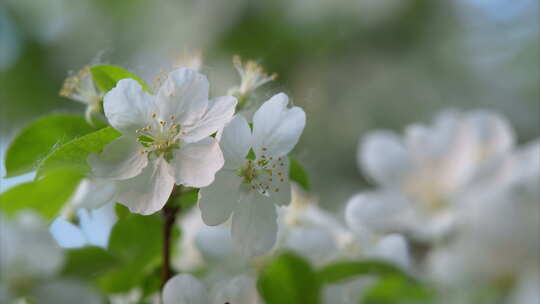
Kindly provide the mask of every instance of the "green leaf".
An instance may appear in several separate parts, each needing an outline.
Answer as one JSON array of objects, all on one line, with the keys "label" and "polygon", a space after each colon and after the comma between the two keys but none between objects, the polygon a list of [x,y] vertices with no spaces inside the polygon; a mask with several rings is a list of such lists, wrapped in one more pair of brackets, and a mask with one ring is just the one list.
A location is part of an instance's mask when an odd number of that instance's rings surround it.
[{"label": "green leaf", "polygon": [[105,292],[112,293],[125,292],[136,286],[140,285],[149,274],[154,270],[156,265],[160,263],[162,240],[162,228],[163,222],[159,214],[149,216],[145,216],[134,214],[130,214],[119,221],[112,230],[109,242],[109,253],[119,261],[116,267],[106,274],[97,279],[97,283]]},{"label": "green leaf", "polygon": [[285,253],[273,260],[269,265],[264,268],[259,277],[257,284],[261,295],[267,304],[316,304],[320,302],[320,286],[315,273],[311,267],[305,260],[298,256],[290,253]]},{"label": "green leaf", "polygon": [[253,161],[257,158],[256,157],[254,150],[251,148],[250,148],[247,155],[246,154],[246,159],[250,160],[254,160]]},{"label": "green leaf", "polygon": [[128,78],[133,79],[139,82],[143,88],[143,89],[150,93],[151,91],[147,84],[138,76],[118,66],[112,65],[98,65],[90,67],[90,70],[95,83],[98,88],[103,94],[109,91],[114,88],[119,80]]},{"label": "green leaf", "polygon": [[45,217],[50,219],[57,215],[58,213],[74,192],[80,180],[83,176],[80,172],[64,169],[51,171],[45,178],[34,181],[21,184],[10,189],[0,195],[0,210],[5,214],[11,215],[22,209],[33,209],[41,214]]},{"label": "green leaf", "polygon": [[67,250],[67,257],[62,274],[68,276],[75,276],[87,280],[91,280],[96,278],[113,268],[116,265],[117,261],[113,256],[103,249],[98,247],[83,247],[85,248]]},{"label": "green leaf", "polygon": [[290,180],[294,181],[300,185],[305,190],[310,190],[309,180],[308,176],[306,172],[297,160],[290,156],[289,157],[290,165],[289,172],[289,176]]},{"label": "green leaf", "polygon": [[27,125],[13,140],[7,150],[5,158],[6,176],[11,177],[26,173],[34,170],[39,160],[48,154],[53,147],[61,145],[75,138],[89,133],[96,130],[86,122],[84,117],[80,115],[66,114],[55,114],[43,117]]},{"label": "green leaf", "polygon": [[391,275],[379,281],[364,294],[363,299],[360,303],[365,304],[423,304],[434,303],[434,299],[435,295],[434,291],[430,288],[406,277],[398,275]]},{"label": "green leaf", "polygon": [[319,270],[317,274],[320,282],[324,284],[332,284],[358,276],[363,275],[372,275],[383,276],[397,274],[404,274],[402,270],[393,265],[386,262],[373,260],[374,261],[343,261],[328,265]]},{"label": "green leaf", "polygon": [[89,171],[89,167],[87,163],[87,158],[90,153],[98,153],[111,141],[121,135],[117,131],[110,127],[107,127],[73,140],[59,147],[50,153],[40,164],[38,169],[37,176],[43,176],[46,172],[60,168],[68,168],[85,173]]}]

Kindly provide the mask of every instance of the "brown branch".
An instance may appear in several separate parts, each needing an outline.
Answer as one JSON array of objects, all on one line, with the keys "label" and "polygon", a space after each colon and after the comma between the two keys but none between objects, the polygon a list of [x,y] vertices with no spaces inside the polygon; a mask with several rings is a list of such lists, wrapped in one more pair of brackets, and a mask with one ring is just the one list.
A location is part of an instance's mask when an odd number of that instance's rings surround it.
[{"label": "brown branch", "polygon": [[166,282],[170,279],[172,271],[170,265],[171,241],[172,231],[178,215],[180,211],[180,206],[168,203],[179,197],[181,192],[179,187],[175,187],[167,203],[163,209],[162,214],[164,222],[163,227],[163,233],[162,262],[161,285],[162,289]]}]

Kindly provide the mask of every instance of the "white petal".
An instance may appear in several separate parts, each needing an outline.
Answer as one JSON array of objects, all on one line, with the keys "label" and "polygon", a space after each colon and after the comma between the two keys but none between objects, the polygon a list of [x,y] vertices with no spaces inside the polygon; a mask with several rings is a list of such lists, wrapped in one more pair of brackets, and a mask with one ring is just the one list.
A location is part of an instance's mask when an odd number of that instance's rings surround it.
[{"label": "white petal", "polygon": [[347,204],[345,212],[346,221],[349,227],[354,231],[361,234],[367,229],[373,231],[389,232],[403,228],[404,222],[408,220],[409,216],[407,212],[411,209],[406,200],[398,194],[374,192],[369,193],[360,193],[352,197]]},{"label": "white petal", "polygon": [[242,181],[240,177],[236,176],[235,172],[224,169],[216,174],[216,178],[213,184],[200,190],[199,208],[200,208],[203,221],[208,225],[213,226],[218,225],[224,222],[229,218],[239,199],[239,189]]},{"label": "white petal", "polygon": [[245,275],[241,275],[225,281],[220,284],[218,284],[213,292],[213,304],[222,304],[226,303],[235,304],[254,304],[258,303],[259,299],[255,283],[253,279]]},{"label": "white petal", "polygon": [[200,141],[193,143],[184,144],[176,153],[173,163],[176,180],[176,184],[181,184],[190,187],[205,187],[209,185],[214,181],[214,177],[217,171],[223,167],[224,161],[222,152],[216,139],[208,137]]},{"label": "white petal", "polygon": [[103,105],[105,114],[110,124],[117,130],[126,135],[136,136],[135,131],[149,125],[152,121],[151,114],[157,114],[158,110],[155,105],[153,96],[143,90],[140,84],[136,81],[132,79],[122,79],[117,83],[116,87],[107,93],[104,97]]},{"label": "white petal", "polygon": [[233,240],[240,254],[245,257],[250,257],[263,254],[269,251],[273,246],[276,240],[277,232],[277,215],[275,207],[272,201],[268,198],[254,191],[245,190],[234,212],[232,219],[231,232]]},{"label": "white petal", "polygon": [[142,147],[133,137],[121,136],[108,144],[100,154],[90,154],[88,157],[88,162],[92,170],[93,176],[100,178],[117,179],[119,180],[131,178],[137,175],[147,166],[148,160],[148,155],[139,153],[139,151]]},{"label": "white petal", "polygon": [[168,77],[159,90],[157,94],[156,103],[160,110],[160,116],[162,120],[171,121],[170,117],[174,116],[174,122],[184,125],[191,125],[202,116],[208,105],[208,100],[209,84],[207,78],[203,75],[191,69],[182,68],[173,71],[169,73]]},{"label": "white petal", "polygon": [[499,156],[511,150],[514,145],[515,137],[512,129],[508,121],[503,117],[497,113],[486,111],[476,111],[470,113],[467,117],[469,124],[471,124],[472,130],[478,136],[480,148],[480,154],[481,158],[487,159]]},{"label": "white petal", "polygon": [[163,304],[208,304],[209,301],[206,289],[200,281],[191,275],[187,274],[179,274],[168,280],[163,289]]},{"label": "white petal", "polygon": [[305,113],[301,108],[297,107],[287,108],[288,100],[287,95],[281,93],[274,96],[263,104],[255,113],[253,119],[253,147],[256,155],[278,156],[282,156],[290,152],[297,143],[305,125]]},{"label": "white petal", "polygon": [[251,130],[246,119],[240,114],[234,117],[228,125],[224,128],[220,142],[220,144],[225,160],[225,168],[236,169],[244,165],[246,161],[246,157],[251,146],[252,137]]},{"label": "white petal", "polygon": [[76,209],[80,208],[91,209],[96,209],[106,204],[114,202],[115,184],[113,181],[104,179],[93,179],[85,178],[80,183],[75,193],[69,203]]},{"label": "white petal", "polygon": [[402,267],[406,269],[410,267],[410,260],[407,242],[403,236],[398,234],[391,234],[382,238],[376,245],[370,253],[369,251],[369,256],[377,258],[386,260],[394,263],[398,266]]},{"label": "white petal", "polygon": [[359,144],[358,162],[363,170],[375,181],[381,185],[394,185],[400,182],[409,167],[409,162],[406,150],[398,136],[393,133],[384,131],[376,131],[369,134],[362,139]]},{"label": "white petal", "polygon": [[129,208],[131,212],[146,215],[154,213],[163,208],[172,191],[174,184],[174,179],[171,173],[170,165],[161,157],[151,162],[137,177],[117,182],[117,201]]},{"label": "white petal", "polygon": [[181,139],[188,142],[193,142],[198,141],[218,131],[223,129],[226,124],[230,121],[234,113],[237,101],[233,96],[223,96],[214,99],[208,103],[208,107],[205,112],[199,120],[195,121],[193,125],[183,126]]}]

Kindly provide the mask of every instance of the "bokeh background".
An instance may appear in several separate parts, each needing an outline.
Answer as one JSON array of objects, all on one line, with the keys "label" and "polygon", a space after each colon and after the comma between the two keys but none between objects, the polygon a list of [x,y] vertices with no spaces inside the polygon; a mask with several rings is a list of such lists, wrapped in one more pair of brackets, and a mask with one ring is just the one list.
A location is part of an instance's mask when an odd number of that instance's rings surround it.
[{"label": "bokeh background", "polygon": [[[373,129],[387,128],[399,131],[406,125],[415,122],[427,122],[439,111],[450,108],[455,109],[489,108],[501,112],[508,117],[522,142],[540,136],[540,9],[538,0],[294,0],[253,1],[243,0],[214,1],[210,0],[158,1],[130,0],[1,0],[0,5],[0,101],[2,150],[20,127],[36,117],[54,112],[84,112],[83,106],[57,95],[68,72],[93,63],[118,64],[140,75],[151,83],[161,69],[170,69],[178,57],[194,50],[202,50],[205,58],[203,70],[210,79],[214,95],[222,95],[240,80],[230,61],[234,54],[257,61],[269,71],[279,73],[279,79],[258,91],[261,101],[279,91],[288,93],[295,104],[303,107],[308,115],[307,127],[295,154],[310,175],[313,190],[322,205],[330,209],[339,209],[349,196],[368,185],[355,164],[358,138]],[[2,179],[2,191],[15,181]]]}]

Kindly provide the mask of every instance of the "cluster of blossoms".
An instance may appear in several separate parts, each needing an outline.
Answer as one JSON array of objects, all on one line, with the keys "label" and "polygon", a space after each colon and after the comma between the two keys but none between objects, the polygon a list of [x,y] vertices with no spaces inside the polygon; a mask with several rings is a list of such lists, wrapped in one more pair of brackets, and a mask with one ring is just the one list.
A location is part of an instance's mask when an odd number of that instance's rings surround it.
[{"label": "cluster of blossoms", "polygon": [[[290,153],[299,140],[306,124],[306,114],[300,107],[291,106],[287,95],[279,93],[267,100],[248,118],[244,111],[253,104],[248,102],[257,88],[275,78],[264,73],[261,67],[250,61],[244,64],[236,57],[233,62],[241,77],[241,84],[229,90],[229,96],[209,98],[210,81],[198,71],[202,64],[200,57],[184,59],[158,83],[154,93],[135,79],[122,78],[106,93],[99,92],[87,68],[67,79],[61,94],[87,104],[87,120],[97,113],[120,135],[86,159],[91,170],[81,181],[61,214],[68,219],[77,213],[81,228],[59,219],[51,227],[52,234],[63,247],[76,247],[88,244],[107,248],[108,233],[117,220],[114,203],[123,204],[134,214],[151,215],[163,209],[166,220],[172,210],[178,210],[178,198],[188,191],[197,191],[196,206],[178,215],[182,236],[177,245],[181,255],[172,258],[172,268],[182,273],[169,279],[167,265],[161,291],[148,296],[138,286],[126,294],[109,295],[109,302],[115,304],[148,302],[170,304],[251,304],[264,303],[257,287],[257,277],[263,265],[283,252],[293,252],[318,269],[345,259],[351,261],[378,261],[435,286],[441,303],[474,302],[488,290],[496,303],[533,303],[539,301],[540,267],[540,190],[540,141],[516,148],[514,132],[503,117],[490,111],[444,112],[430,125],[415,124],[407,127],[403,136],[387,131],[374,131],[361,138],[357,156],[359,167],[374,187],[355,195],[347,203],[342,217],[318,207],[315,197],[290,180]],[[63,250],[56,244],[44,224],[32,214],[21,213],[15,220],[0,218],[0,302],[39,299],[43,303],[102,303],[103,299],[79,282],[63,278],[60,274],[65,259]],[[322,286],[322,303],[355,304],[377,281],[376,276],[364,275]],[[60,231],[68,228],[80,235],[80,243],[62,237]],[[104,235],[93,235],[91,225],[106,226]],[[55,291],[65,288],[75,292],[59,293]]]}]

